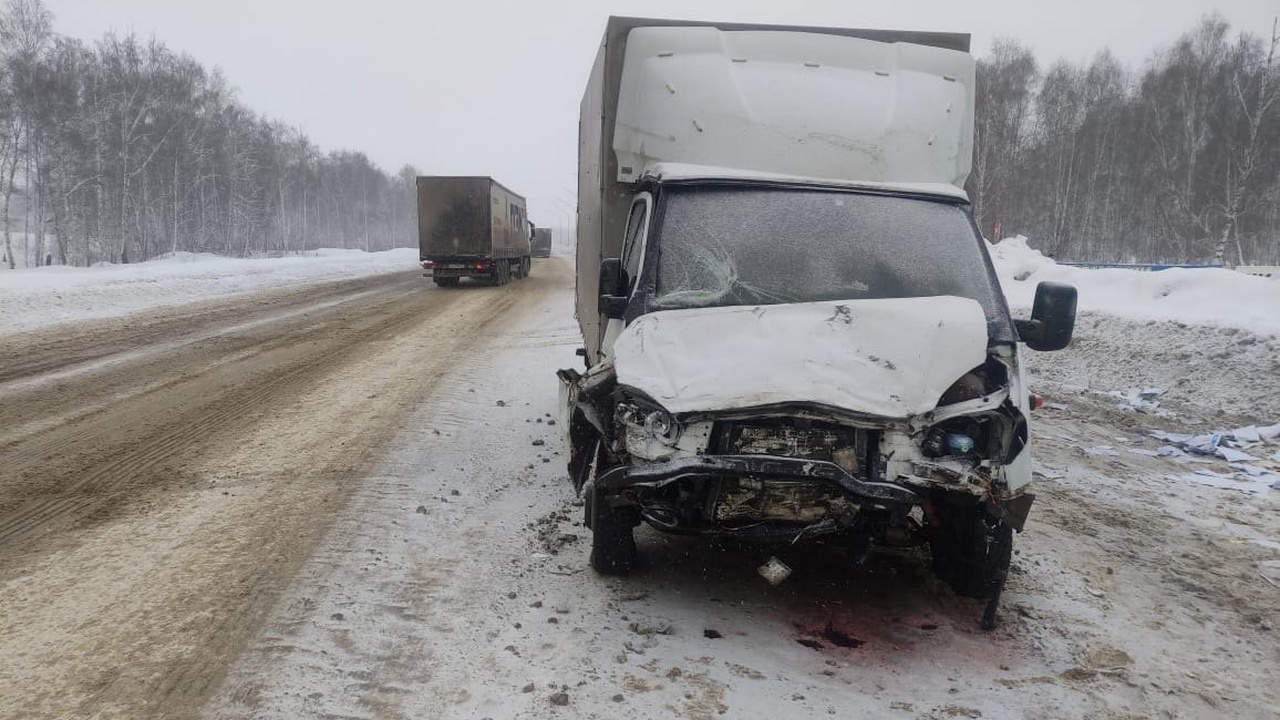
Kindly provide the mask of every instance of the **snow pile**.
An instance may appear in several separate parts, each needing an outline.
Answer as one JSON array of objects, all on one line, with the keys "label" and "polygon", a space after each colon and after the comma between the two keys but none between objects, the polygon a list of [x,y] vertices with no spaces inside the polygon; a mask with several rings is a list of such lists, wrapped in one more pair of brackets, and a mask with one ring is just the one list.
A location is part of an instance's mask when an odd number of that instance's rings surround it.
[{"label": "snow pile", "polygon": [[412,270],[417,266],[418,250],[405,248],[375,253],[342,249],[322,249],[299,256],[265,259],[240,259],[185,252],[175,253],[151,261],[124,265],[103,264],[92,268],[53,266],[0,272],[0,330],[21,330],[73,320],[120,316],[160,306],[167,306],[294,286]]},{"label": "snow pile", "polygon": [[1078,310],[1099,312],[1133,320],[1174,321],[1189,324],[1237,328],[1262,335],[1280,335],[1280,283],[1274,279],[1251,276],[1220,268],[1171,269],[1153,272],[1124,269],[1089,269],[1060,265],[1029,246],[1024,236],[1005,239],[988,247],[1004,292],[1013,308],[1023,310],[1031,307],[1037,283],[1048,280],[1073,285],[1079,290]]}]

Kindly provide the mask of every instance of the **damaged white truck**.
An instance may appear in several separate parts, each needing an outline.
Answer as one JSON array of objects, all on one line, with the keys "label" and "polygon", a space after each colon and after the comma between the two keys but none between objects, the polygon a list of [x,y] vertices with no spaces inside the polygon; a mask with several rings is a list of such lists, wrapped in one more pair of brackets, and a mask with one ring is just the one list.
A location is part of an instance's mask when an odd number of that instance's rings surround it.
[{"label": "damaged white truck", "polygon": [[858,557],[877,548],[928,545],[934,571],[959,594],[988,600],[983,626],[991,627],[1010,559],[1013,530],[1020,530],[1031,505],[1028,418],[1033,403],[1023,376],[1019,342],[1037,350],[1059,350],[1071,340],[1077,293],[1069,286],[1041,283],[1030,320],[1012,320],[963,189],[972,161],[975,68],[965,34],[695,23],[615,17],[610,19],[580,109],[577,305],[586,369],[559,371],[570,477],[583,496],[593,540],[591,564],[599,573],[626,573],[637,556],[632,530],[642,522],[664,532],[789,542],[823,539],[846,541]]}]

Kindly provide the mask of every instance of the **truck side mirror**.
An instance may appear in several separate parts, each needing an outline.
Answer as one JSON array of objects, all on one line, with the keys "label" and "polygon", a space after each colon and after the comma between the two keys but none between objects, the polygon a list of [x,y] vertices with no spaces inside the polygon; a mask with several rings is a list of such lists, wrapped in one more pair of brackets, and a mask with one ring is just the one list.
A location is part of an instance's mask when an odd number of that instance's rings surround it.
[{"label": "truck side mirror", "polygon": [[1031,349],[1039,351],[1054,351],[1064,349],[1072,338],[1077,306],[1077,289],[1069,285],[1046,281],[1038,284],[1036,291],[1030,320],[1015,320],[1015,327],[1021,340]]},{"label": "truck side mirror", "polygon": [[627,299],[623,293],[625,286],[621,258],[606,258],[601,261],[599,276],[599,313],[610,319],[621,319],[624,313]]}]

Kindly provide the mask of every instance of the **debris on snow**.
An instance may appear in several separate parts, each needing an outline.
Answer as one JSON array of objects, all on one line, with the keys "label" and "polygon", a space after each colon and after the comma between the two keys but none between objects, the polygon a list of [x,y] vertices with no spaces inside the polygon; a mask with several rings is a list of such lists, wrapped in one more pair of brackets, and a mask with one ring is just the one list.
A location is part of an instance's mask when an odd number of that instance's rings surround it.
[{"label": "debris on snow", "polygon": [[629,624],[629,629],[636,634],[648,637],[655,635],[669,635],[672,631],[672,626],[668,623],[659,623],[651,625],[639,622],[633,622]]},{"label": "debris on snow", "polygon": [[1121,399],[1116,408],[1123,412],[1138,412],[1146,414],[1167,414],[1160,410],[1160,403],[1158,398],[1166,392],[1161,388],[1151,387],[1125,394],[1118,392],[1112,394]]},{"label": "debris on snow", "polygon": [[777,586],[788,578],[793,570],[775,556],[772,556],[762,565],[756,570],[760,575],[773,586]]}]

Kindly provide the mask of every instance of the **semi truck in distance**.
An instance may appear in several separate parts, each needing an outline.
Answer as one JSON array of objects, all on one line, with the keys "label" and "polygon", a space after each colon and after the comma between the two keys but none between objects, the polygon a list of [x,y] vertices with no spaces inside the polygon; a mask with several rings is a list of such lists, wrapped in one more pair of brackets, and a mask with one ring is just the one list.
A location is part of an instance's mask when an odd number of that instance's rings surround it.
[{"label": "semi truck in distance", "polygon": [[1072,336],[1077,292],[1070,286],[1040,283],[1029,321],[1011,317],[963,186],[971,169],[974,129],[975,67],[966,34],[730,24],[610,17],[580,106],[576,305],[586,368],[558,371],[569,475],[582,497],[592,538],[590,564],[601,574],[625,574],[637,560],[633,529],[642,522],[662,532],[758,541],[784,548],[820,539],[846,546],[855,563],[874,551],[919,548],[956,594],[987,600],[982,626],[992,628],[1014,541],[1032,506],[1029,422],[1035,402],[1024,377],[1023,346],[1043,351],[1063,349]]},{"label": "semi truck in distance", "polygon": [[552,236],[551,228],[535,228],[533,232],[531,251],[532,257],[546,258],[551,256]]},{"label": "semi truck in distance", "polygon": [[421,265],[439,286],[456,286],[465,277],[497,285],[527,276],[530,269],[530,230],[525,199],[487,176],[421,176],[417,178],[418,218]]}]

